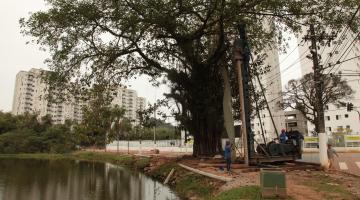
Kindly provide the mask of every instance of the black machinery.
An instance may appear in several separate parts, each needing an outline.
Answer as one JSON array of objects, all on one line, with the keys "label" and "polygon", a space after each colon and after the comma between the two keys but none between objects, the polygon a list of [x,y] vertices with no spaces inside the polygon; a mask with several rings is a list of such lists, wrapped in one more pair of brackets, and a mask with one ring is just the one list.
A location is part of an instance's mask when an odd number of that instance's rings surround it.
[{"label": "black machinery", "polygon": [[285,143],[281,143],[277,141],[279,140],[272,141],[266,144],[259,144],[256,149],[257,153],[263,156],[276,157],[280,156],[283,157],[292,157],[296,159],[301,159],[302,157],[302,142],[304,138],[302,134],[298,131],[291,131],[286,133],[288,139]]}]

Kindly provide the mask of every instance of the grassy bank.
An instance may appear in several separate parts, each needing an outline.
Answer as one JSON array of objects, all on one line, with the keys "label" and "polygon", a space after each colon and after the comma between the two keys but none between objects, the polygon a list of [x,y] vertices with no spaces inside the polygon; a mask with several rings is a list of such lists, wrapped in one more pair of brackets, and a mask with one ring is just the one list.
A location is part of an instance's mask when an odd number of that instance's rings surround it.
[{"label": "grassy bank", "polygon": [[179,196],[184,198],[197,197],[204,199],[212,199],[214,194],[221,182],[216,180],[205,177],[194,173],[184,169],[177,164],[177,160],[172,160],[174,161],[167,162],[156,167],[148,172],[149,176],[150,176],[158,180],[165,180],[167,176],[173,168],[175,172],[171,178],[169,184],[174,191],[176,191]]}]

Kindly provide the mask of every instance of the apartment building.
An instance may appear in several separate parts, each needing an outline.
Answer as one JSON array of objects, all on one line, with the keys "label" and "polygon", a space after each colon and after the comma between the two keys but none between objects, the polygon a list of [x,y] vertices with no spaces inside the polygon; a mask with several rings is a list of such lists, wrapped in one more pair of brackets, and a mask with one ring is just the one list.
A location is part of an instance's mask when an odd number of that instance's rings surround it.
[{"label": "apartment building", "polygon": [[12,114],[17,115],[27,113],[25,112],[38,114],[40,118],[41,117],[49,114],[52,118],[53,122],[58,124],[63,123],[68,119],[73,120],[80,121],[82,117],[82,109],[83,103],[78,101],[72,100],[68,100],[64,102],[55,103],[49,102],[46,96],[48,95],[47,84],[43,82],[40,76],[44,71],[40,69],[33,68],[28,71],[21,71],[17,74],[16,79],[13,101]]},{"label": "apartment building", "polygon": [[[252,120],[251,125],[254,135],[254,139],[258,141],[259,143],[263,143],[263,140],[261,126],[262,126],[267,143],[277,137],[277,133],[283,128],[285,128],[285,115],[283,110],[279,106],[282,101],[282,87],[280,74],[280,70],[279,57],[277,49],[273,48],[266,51],[268,56],[264,62],[266,65],[270,66],[269,71],[261,76],[260,81],[263,86],[265,90],[265,94],[270,110],[269,112],[267,108],[260,110],[260,118],[257,116]],[[259,82],[255,81],[254,84],[256,89],[260,90]],[[270,113],[271,112],[272,118],[273,116],[273,121],[271,120]]]},{"label": "apartment building", "polygon": [[[15,115],[20,115],[26,113],[36,113],[41,117],[46,115],[50,115],[54,123],[60,124],[65,122],[67,119],[72,120],[81,121],[83,116],[82,109],[88,103],[75,98],[71,98],[63,102],[55,103],[49,102],[46,97],[48,93],[48,85],[41,80],[41,75],[44,70],[32,68],[28,71],[21,71],[17,74],[16,79],[14,93],[12,112]],[[137,118],[136,113],[137,109],[144,109],[146,105],[146,98],[138,97],[135,90],[127,89],[119,87],[114,94],[113,98],[112,105],[118,105],[126,109],[125,117],[134,120]]]},{"label": "apartment building", "polygon": [[285,116],[286,130],[289,131],[298,131],[303,134],[306,135],[307,133],[307,120],[301,112],[297,110],[292,110],[294,111],[285,111]]},{"label": "apartment building", "polygon": [[[354,107],[354,111],[350,112],[347,111],[345,106],[341,107],[334,105],[325,105],[325,127],[326,131],[329,135],[333,132],[335,132],[339,129],[350,130],[351,134],[360,134],[360,124],[359,115],[356,110],[360,108],[360,81],[359,76],[348,76],[344,74],[360,74],[360,41],[355,39],[357,34],[349,30],[341,37],[341,32],[337,38],[331,42],[331,46],[321,46],[317,51],[321,56],[320,64],[333,65],[325,70],[325,73],[339,74],[343,74],[343,78],[347,81],[348,85],[353,89],[354,93],[351,99],[347,99],[345,98],[340,101],[353,103]],[[302,36],[298,38],[299,48],[299,52],[301,56],[301,68],[302,76],[313,71],[313,65],[312,60],[304,57],[310,54],[309,49],[310,41],[303,41]],[[308,122],[308,131],[309,133],[314,130],[314,125]],[[343,63],[335,65],[338,61]],[[305,35],[307,31],[303,31]]]},{"label": "apartment building", "polygon": [[127,89],[123,87],[120,87],[114,91],[113,96],[112,105],[117,105],[121,107],[124,107],[126,111],[125,113],[125,117],[130,119],[132,120],[136,120],[136,123],[138,123],[138,119],[137,112],[139,110],[144,110],[146,106],[146,99],[142,97],[138,97],[137,93],[136,91],[131,89]]}]

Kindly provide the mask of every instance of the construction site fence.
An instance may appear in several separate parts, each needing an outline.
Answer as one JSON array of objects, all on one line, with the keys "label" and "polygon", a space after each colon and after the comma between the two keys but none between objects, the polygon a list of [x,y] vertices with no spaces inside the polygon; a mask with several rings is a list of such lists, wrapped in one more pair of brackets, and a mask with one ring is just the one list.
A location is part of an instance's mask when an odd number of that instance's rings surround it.
[{"label": "construction site fence", "polygon": [[[338,148],[347,148],[351,149],[352,148],[359,149],[360,147],[360,135],[330,135],[328,138],[328,143],[330,143],[333,147]],[[304,137],[303,146],[304,149],[309,149],[318,148],[319,141],[318,137]]]}]

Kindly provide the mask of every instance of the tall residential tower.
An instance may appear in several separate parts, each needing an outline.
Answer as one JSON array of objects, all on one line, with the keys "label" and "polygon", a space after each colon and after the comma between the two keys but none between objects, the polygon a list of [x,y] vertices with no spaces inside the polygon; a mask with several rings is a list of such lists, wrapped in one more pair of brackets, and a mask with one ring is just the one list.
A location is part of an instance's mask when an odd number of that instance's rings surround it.
[{"label": "tall residential tower", "polygon": [[[88,103],[74,98],[58,103],[49,102],[46,97],[48,93],[48,85],[44,82],[42,80],[40,76],[44,70],[34,68],[27,71],[21,71],[17,74],[16,78],[13,102],[12,113],[15,115],[19,115],[27,113],[32,113],[37,114],[41,117],[46,115],[50,115],[54,123],[65,123],[66,119],[81,121],[83,116],[82,109]],[[135,111],[145,109],[146,103],[146,98],[138,97],[136,91],[119,87],[113,95],[112,105],[118,105],[125,108],[126,112],[124,116],[132,120],[138,119]]]}]

